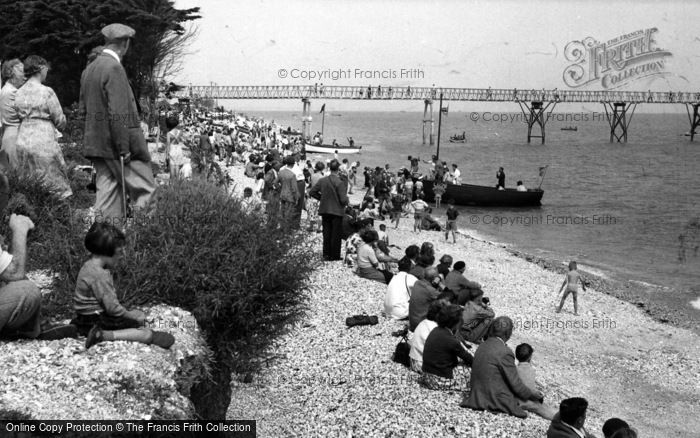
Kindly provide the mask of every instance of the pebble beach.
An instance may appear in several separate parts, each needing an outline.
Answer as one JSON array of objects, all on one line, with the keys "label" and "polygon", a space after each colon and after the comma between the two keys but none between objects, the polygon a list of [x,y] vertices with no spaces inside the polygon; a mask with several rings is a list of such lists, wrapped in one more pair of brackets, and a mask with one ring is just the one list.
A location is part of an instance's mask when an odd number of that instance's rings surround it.
[{"label": "pebble beach", "polygon": [[[427,241],[434,243],[437,258],[446,253],[467,264],[466,277],[481,283],[497,315],[508,315],[516,325],[508,345],[512,348],[525,341],[534,347],[533,361],[546,402],[556,407],[563,398],[581,396],[590,401],[586,429],[600,438],[603,421],[614,416],[625,419],[645,437],[692,437],[700,428],[700,346],[697,333],[653,320],[639,307],[590,287],[579,296],[580,316],[574,316],[571,300],[560,314],[554,313],[562,274],[508,251],[504,246],[470,237],[468,229],[461,229],[456,245],[445,241],[442,232],[411,232],[412,221],[405,217],[397,230],[387,222],[388,233],[394,256],[401,257],[406,246]],[[441,437],[446,436],[501,437],[543,437],[549,423],[535,415],[523,420],[500,414],[474,411],[459,407],[462,393],[429,391],[415,382],[418,376],[390,359],[398,340],[390,333],[404,327],[405,322],[389,320],[382,315],[386,285],[360,278],[340,262],[321,262],[308,282],[308,310],[304,319],[280,337],[270,354],[274,359],[246,384],[243,376],[234,376],[233,398],[228,412],[228,419],[256,419],[260,436],[379,436]],[[379,316],[379,325],[346,328],[345,317],[363,313]],[[253,183],[238,166],[228,168],[237,192]],[[359,202],[364,192],[356,191],[350,202]],[[311,237],[321,250],[320,234]]]}]

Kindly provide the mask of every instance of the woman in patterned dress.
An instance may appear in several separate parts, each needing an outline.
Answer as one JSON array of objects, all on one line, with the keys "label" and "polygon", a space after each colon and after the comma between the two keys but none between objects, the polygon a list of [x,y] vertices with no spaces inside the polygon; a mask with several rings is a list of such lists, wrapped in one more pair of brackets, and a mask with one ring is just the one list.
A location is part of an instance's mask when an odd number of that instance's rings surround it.
[{"label": "woman in patterned dress", "polygon": [[18,165],[21,172],[28,174],[37,174],[42,176],[46,184],[53,189],[60,198],[64,199],[72,195],[66,171],[66,165],[60,148],[57,141],[58,129],[63,129],[67,122],[57,97],[52,89],[42,84],[46,78],[49,67],[46,60],[38,56],[33,55],[26,58],[24,62],[24,70],[27,81],[17,92],[15,99],[15,107],[21,121],[16,142]]}]

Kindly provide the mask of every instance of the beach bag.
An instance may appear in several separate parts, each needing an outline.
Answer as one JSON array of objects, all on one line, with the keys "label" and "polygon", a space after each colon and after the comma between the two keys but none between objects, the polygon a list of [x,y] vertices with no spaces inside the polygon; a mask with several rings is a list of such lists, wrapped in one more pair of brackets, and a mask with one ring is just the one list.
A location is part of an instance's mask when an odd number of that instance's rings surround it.
[{"label": "beach bag", "polygon": [[396,346],[394,352],[392,356],[392,361],[400,364],[410,369],[410,345],[407,338],[408,332],[409,330],[406,329],[391,333],[395,336],[401,336],[402,338]]},{"label": "beach bag", "polygon": [[378,316],[371,316],[364,314],[362,315],[355,315],[351,317],[346,318],[346,325],[349,327],[360,325],[374,325],[378,324]]}]

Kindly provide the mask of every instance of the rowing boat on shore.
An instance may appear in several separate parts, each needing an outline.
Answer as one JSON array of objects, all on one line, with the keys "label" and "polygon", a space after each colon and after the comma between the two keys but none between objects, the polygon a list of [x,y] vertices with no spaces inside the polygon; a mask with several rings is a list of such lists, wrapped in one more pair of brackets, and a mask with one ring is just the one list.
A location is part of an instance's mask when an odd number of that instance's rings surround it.
[{"label": "rowing boat on shore", "polygon": [[[449,200],[453,201],[455,205],[470,206],[524,207],[540,206],[544,191],[540,189],[529,189],[523,192],[512,189],[499,190],[492,186],[483,186],[467,184],[446,184],[446,190],[442,197],[442,202],[445,203]],[[427,180],[422,180],[425,195],[424,200],[428,202],[434,202],[433,181]]]},{"label": "rowing boat on shore", "polygon": [[294,136],[301,136],[302,134],[302,132],[297,130],[291,129],[292,130],[289,129],[285,130],[281,130],[280,133],[281,135]]},{"label": "rowing boat on shore", "polygon": [[304,148],[306,153],[327,153],[332,154],[336,153],[341,154],[355,154],[360,153],[362,146],[350,146],[342,145],[322,144],[313,144],[305,143]]}]

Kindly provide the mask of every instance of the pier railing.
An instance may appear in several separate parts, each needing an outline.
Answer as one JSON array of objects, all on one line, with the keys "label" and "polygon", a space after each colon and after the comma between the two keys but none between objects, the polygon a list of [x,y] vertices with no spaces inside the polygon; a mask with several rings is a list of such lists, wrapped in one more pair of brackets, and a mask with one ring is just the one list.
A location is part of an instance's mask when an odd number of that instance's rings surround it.
[{"label": "pier railing", "polygon": [[693,103],[700,102],[700,92],[671,91],[667,92],[595,90],[591,91],[575,90],[544,90],[473,88],[407,87],[399,87],[325,86],[318,85],[298,86],[220,86],[214,85],[206,86],[193,85],[175,94],[180,97],[193,97],[223,99],[347,99],[360,100],[364,99],[375,100],[435,100],[442,94],[445,101],[513,102],[522,101],[581,102],[608,102],[653,103],[667,104],[672,103]]}]

